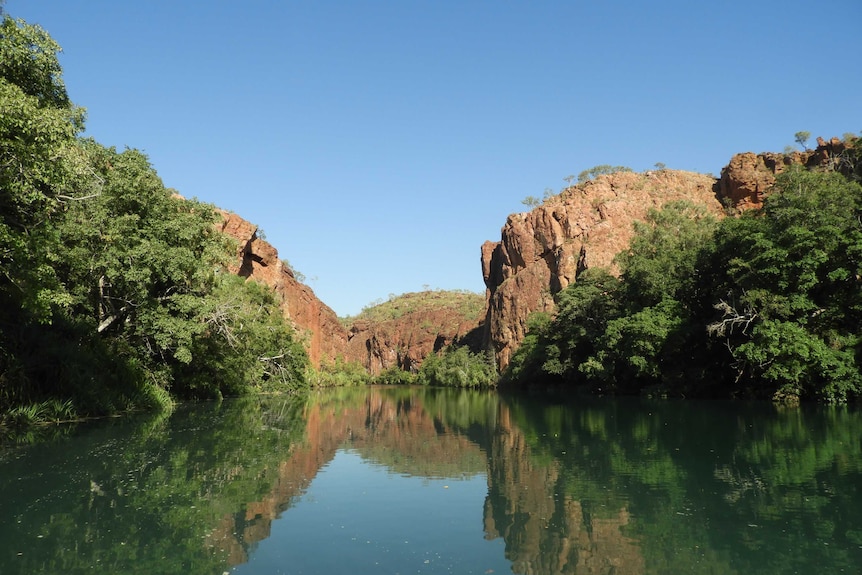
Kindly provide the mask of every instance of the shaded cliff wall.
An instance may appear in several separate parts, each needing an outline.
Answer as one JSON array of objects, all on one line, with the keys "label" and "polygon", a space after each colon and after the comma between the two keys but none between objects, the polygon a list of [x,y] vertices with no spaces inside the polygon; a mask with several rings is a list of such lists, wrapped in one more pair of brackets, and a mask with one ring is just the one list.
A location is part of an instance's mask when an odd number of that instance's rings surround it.
[{"label": "shaded cliff wall", "polygon": [[529,212],[510,215],[502,229],[500,242],[485,242],[481,250],[482,271],[487,290],[487,308],[483,343],[494,348],[500,369],[504,369],[525,335],[528,315],[537,311],[553,312],[554,307],[553,295],[572,283],[580,271],[592,267],[607,267],[616,272],[614,256],[628,246],[633,234],[633,222],[644,219],[649,209],[658,208],[669,202],[684,199],[704,206],[717,215],[723,214],[722,204],[716,196],[714,178],[706,175],[672,170],[657,170],[640,174],[624,172],[601,176],[594,180],[571,187]]}]

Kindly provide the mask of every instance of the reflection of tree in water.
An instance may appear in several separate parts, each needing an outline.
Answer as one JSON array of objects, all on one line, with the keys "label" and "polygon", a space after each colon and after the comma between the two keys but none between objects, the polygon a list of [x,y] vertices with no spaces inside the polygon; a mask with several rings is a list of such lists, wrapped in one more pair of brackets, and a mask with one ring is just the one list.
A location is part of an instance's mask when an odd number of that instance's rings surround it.
[{"label": "reflection of tree in water", "polygon": [[860,508],[862,464],[862,416],[851,408],[777,410],[768,404],[652,402],[579,398],[576,403],[445,390],[392,388],[327,391],[305,403],[305,442],[295,443],[278,467],[278,478],[266,496],[245,505],[240,513],[226,515],[210,543],[230,550],[233,563],[246,560],[248,549],[269,535],[270,523],[299,495],[339,448],[347,447],[398,473],[432,477],[449,477],[488,471],[488,493],[483,514],[487,539],[502,538],[515,574],[627,575],[678,573],[720,575],[790,573],[795,571],[852,572],[862,561],[862,514]]},{"label": "reflection of tree in water", "polygon": [[[511,559],[524,562],[516,571],[527,573],[626,573],[745,573],[852,572],[862,561],[862,518],[860,506],[862,465],[862,414],[851,408],[826,408],[809,406],[788,410],[777,409],[770,404],[649,402],[634,400],[601,400],[582,398],[569,404],[519,400],[506,403],[527,446],[520,446],[513,437],[501,441],[500,451],[525,452],[526,458],[509,457],[490,463],[493,476],[486,515],[505,538]],[[597,519],[614,526],[608,536],[622,538],[616,566],[610,553],[605,558],[606,572],[583,563],[583,550],[602,550]],[[577,553],[562,554],[585,531],[590,533]],[[532,466],[512,470],[512,462],[521,459],[532,461]],[[522,488],[500,492],[510,482],[501,476],[508,475]],[[643,559],[626,554],[636,544]],[[531,497],[521,491],[539,491]]]},{"label": "reflection of tree in water", "polygon": [[389,467],[393,472],[428,477],[454,477],[483,472],[488,474],[489,491],[484,510],[486,538],[503,538],[514,573],[643,574],[645,565],[636,541],[625,532],[631,520],[624,499],[606,490],[595,489],[596,497],[580,499],[571,494],[572,474],[558,457],[531,439],[513,422],[510,407],[502,405],[498,394],[449,390],[393,388],[328,391],[306,405],[305,443],[292,448],[289,458],[279,465],[279,479],[267,497],[246,505],[244,513],[227,517],[214,538],[220,547],[229,548],[233,562],[246,561],[248,550],[269,534],[271,523],[308,485],[319,469],[334,457],[337,450],[348,446],[369,460]]}]

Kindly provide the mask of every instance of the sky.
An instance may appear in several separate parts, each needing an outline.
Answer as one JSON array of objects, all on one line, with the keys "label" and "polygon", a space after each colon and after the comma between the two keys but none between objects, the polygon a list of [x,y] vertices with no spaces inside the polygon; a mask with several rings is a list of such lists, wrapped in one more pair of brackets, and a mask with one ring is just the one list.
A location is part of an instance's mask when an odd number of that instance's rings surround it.
[{"label": "sky", "polygon": [[861,4],[859,0],[630,1],[318,0],[314,1],[234,0],[6,0],[7,14],[43,26],[61,46],[65,84],[74,103],[87,109],[86,135],[109,147],[142,149],[168,187],[231,211],[260,226],[267,239],[338,316],[357,315],[365,306],[398,294],[429,289],[458,289],[484,293],[479,250],[485,240],[497,241],[508,214],[525,210],[523,199],[564,188],[564,178],[600,164],[623,165],[642,172],[661,162],[670,168],[717,174],[736,152],[783,151],[803,129],[824,138],[862,131]]}]

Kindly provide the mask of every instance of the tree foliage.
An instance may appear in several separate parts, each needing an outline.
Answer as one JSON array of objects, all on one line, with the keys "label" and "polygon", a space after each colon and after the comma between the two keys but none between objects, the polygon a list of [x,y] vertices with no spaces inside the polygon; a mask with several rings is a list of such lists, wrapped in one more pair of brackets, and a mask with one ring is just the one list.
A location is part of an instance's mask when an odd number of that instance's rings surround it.
[{"label": "tree foliage", "polygon": [[143,153],[131,149],[119,152],[78,136],[83,127],[83,111],[70,103],[57,58],[59,47],[42,28],[5,16],[0,25],[0,413],[28,404],[69,406],[79,413],[102,413],[167,404],[173,397],[213,397],[260,388],[297,389],[305,386],[306,355],[269,290],[228,274],[226,266],[236,247],[214,227],[217,217],[213,206],[183,199],[165,187]]},{"label": "tree foliage", "polygon": [[516,352],[504,378],[514,384],[541,379],[585,386],[604,392],[771,398],[784,401],[807,399],[834,402],[858,397],[862,389],[859,361],[862,348],[862,187],[838,173],[807,171],[799,167],[780,175],[762,210],[719,221],[687,203],[672,203],[635,226],[636,234],[629,249],[617,257],[622,272],[618,283],[600,270],[589,270],[556,296],[557,314],[531,326],[523,347]]},{"label": "tree foliage", "polygon": [[430,354],[423,362],[418,375],[418,383],[424,385],[469,388],[487,388],[496,386],[497,374],[493,358],[488,354],[475,354],[466,347],[446,348],[441,354]]},{"label": "tree foliage", "polygon": [[713,325],[734,317],[751,318],[745,329],[723,330],[714,334],[723,339],[732,356],[737,379],[757,386],[757,382],[771,382],[767,390],[804,397],[817,397],[829,401],[841,401],[862,391],[858,364],[862,310],[860,283],[862,276],[862,188],[836,173],[809,172],[799,169],[782,174],[760,214],[747,214],[738,220],[729,220],[717,237],[715,257],[728,263],[716,276],[713,297],[730,308]]},{"label": "tree foliage", "polygon": [[622,172],[633,172],[631,168],[624,166],[614,166],[605,164],[601,164],[580,172],[577,179],[579,183],[582,183],[593,179],[600,175],[607,175]]}]

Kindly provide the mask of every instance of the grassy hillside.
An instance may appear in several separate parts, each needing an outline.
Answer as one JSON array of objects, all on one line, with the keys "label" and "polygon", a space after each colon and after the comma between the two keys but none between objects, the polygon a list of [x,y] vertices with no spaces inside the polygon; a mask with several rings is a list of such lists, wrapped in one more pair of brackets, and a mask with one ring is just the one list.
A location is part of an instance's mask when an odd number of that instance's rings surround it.
[{"label": "grassy hillside", "polygon": [[375,303],[365,307],[360,314],[341,319],[348,326],[358,321],[380,322],[394,320],[413,313],[441,310],[449,310],[461,316],[466,320],[478,320],[484,312],[485,300],[483,295],[463,290],[431,290],[419,292],[413,292],[390,297],[388,301],[380,303]]}]

